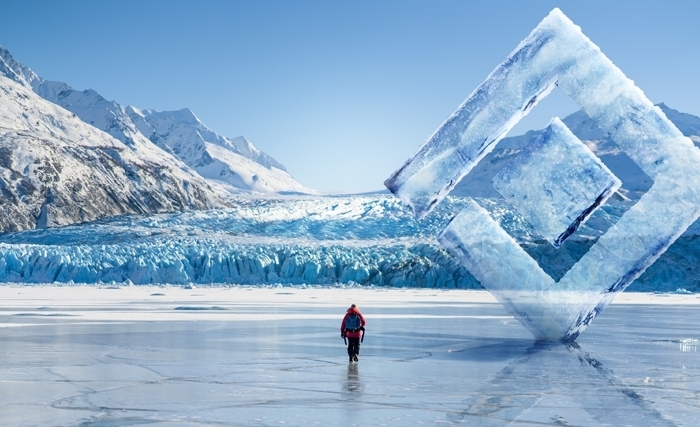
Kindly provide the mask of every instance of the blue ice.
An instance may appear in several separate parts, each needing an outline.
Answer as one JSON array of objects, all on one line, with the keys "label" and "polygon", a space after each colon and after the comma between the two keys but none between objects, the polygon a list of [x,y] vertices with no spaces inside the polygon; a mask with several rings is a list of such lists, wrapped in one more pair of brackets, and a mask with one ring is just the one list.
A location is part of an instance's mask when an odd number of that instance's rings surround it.
[{"label": "blue ice", "polygon": [[[520,119],[557,85],[585,111],[654,182],[652,188],[608,230],[557,283],[476,203],[468,204],[438,237],[439,241],[539,339],[573,341],[606,305],[638,277],[700,216],[700,152],[628,78],[558,9],[554,9],[435,132],[413,157],[385,182],[386,186],[420,218],[428,214],[450,191],[498,142]],[[573,198],[564,192],[549,196],[533,187],[531,194],[517,205],[518,210],[535,223],[551,215],[559,219],[563,216],[554,212]],[[535,226],[549,238],[563,227],[555,222]],[[585,173],[575,172],[564,186],[580,186]],[[593,194],[601,197],[599,185],[583,186]],[[597,183],[611,183],[615,189],[614,177],[603,176]],[[583,206],[591,205],[587,198],[572,197]],[[546,169],[547,165],[532,164],[532,168]],[[528,176],[539,176],[540,171],[534,170]],[[511,188],[527,186],[526,182]]]},{"label": "blue ice", "polygon": [[[558,118],[554,118],[541,135],[529,144],[511,163],[507,165],[494,177],[493,184],[497,191],[518,210],[532,226],[557,248],[602,204],[621,186],[621,182]],[[530,203],[534,199],[538,203]]]}]

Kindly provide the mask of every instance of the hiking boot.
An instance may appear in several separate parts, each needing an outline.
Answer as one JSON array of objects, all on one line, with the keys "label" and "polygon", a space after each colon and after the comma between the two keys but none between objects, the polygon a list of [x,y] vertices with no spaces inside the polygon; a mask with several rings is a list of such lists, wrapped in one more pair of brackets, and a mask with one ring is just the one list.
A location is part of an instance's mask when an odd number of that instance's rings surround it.
[{"label": "hiking boot", "polygon": [[358,355],[354,355],[352,359],[354,362],[358,362],[359,360]]}]

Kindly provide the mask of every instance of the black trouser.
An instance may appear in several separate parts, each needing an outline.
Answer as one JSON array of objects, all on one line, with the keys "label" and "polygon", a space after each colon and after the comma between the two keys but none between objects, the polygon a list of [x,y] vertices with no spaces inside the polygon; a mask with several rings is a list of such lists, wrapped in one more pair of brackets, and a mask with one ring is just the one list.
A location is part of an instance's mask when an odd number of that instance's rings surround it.
[{"label": "black trouser", "polygon": [[351,357],[355,355],[359,355],[360,349],[360,338],[352,338],[348,337],[348,353],[349,357]]}]

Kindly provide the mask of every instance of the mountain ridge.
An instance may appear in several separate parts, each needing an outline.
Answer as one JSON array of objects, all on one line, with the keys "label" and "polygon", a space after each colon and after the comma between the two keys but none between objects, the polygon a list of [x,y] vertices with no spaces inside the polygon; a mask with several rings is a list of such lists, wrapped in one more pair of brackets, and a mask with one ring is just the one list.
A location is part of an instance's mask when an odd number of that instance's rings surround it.
[{"label": "mountain ridge", "polygon": [[122,142],[102,131],[81,121],[75,114],[40,97],[27,87],[0,75],[0,212],[2,216],[0,232],[59,226],[92,221],[111,216],[127,214],[147,214],[176,211],[210,209],[225,206],[204,182],[160,162],[158,158],[142,158]]},{"label": "mountain ridge", "polygon": [[[0,46],[0,73],[33,91],[43,98],[73,112],[85,122],[106,132],[124,143],[142,156],[171,156],[177,158],[177,166],[190,175],[201,177],[222,196],[232,192],[247,191],[268,193],[281,192],[296,192],[313,194],[317,192],[300,184],[288,173],[283,165],[267,154],[259,150],[244,137],[226,138],[214,132],[203,124],[190,109],[163,112],[129,106],[125,107],[115,102],[106,99],[93,89],[78,91],[67,84],[43,79],[28,67],[13,58],[9,51]],[[178,123],[182,139],[178,140],[172,134],[153,125],[164,120],[172,125]],[[224,149],[212,154],[206,143],[217,145]],[[217,167],[214,171],[211,165],[218,154]],[[190,150],[184,148],[188,144],[195,145]],[[196,169],[209,165],[204,171]],[[181,157],[181,153],[190,154]],[[200,174],[205,171],[206,177]]]}]

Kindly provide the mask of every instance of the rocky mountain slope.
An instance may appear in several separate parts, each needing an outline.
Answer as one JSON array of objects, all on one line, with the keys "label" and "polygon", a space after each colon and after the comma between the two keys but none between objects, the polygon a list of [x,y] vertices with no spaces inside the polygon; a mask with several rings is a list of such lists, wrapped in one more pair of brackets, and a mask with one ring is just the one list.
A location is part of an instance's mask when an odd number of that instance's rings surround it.
[{"label": "rocky mountain slope", "polygon": [[[131,106],[125,107],[113,101],[109,101],[93,90],[77,91],[65,83],[45,80],[13,58],[9,51],[0,47],[0,74],[32,90],[44,99],[59,105],[74,113],[85,122],[106,132],[122,142],[141,157],[171,157],[165,162],[178,166],[187,173],[195,175],[199,173],[221,195],[242,190],[266,193],[285,192],[316,193],[297,182],[279,162],[259,150],[243,137],[229,139],[209,130],[189,109],[161,112],[150,110],[142,110]],[[172,162],[172,156],[180,161]]]},{"label": "rocky mountain slope", "polygon": [[14,81],[0,76],[0,214],[0,232],[73,224],[110,216],[135,213],[152,213],[193,209],[207,209],[223,205],[203,181],[163,162],[159,157],[142,156],[120,141],[80,120],[76,115],[40,97],[32,91]]}]

